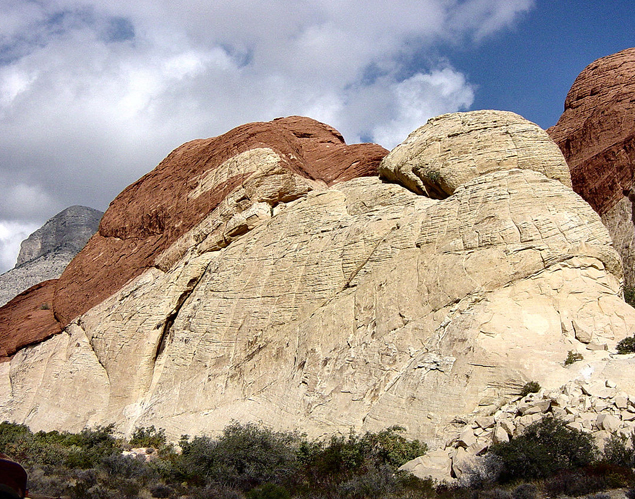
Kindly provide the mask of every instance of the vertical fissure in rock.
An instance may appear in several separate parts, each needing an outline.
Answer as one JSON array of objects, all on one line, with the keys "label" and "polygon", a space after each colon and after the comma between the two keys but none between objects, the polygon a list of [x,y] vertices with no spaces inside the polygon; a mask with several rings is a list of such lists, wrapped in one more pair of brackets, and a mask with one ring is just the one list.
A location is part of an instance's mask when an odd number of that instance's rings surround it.
[{"label": "vertical fissure in rock", "polygon": [[180,295],[175,306],[170,314],[166,318],[163,324],[159,340],[153,358],[154,363],[156,363],[157,359],[164,351],[168,342],[172,328],[182,308],[189,297],[193,292],[197,285],[200,281],[205,272],[204,270],[199,276],[191,279],[188,283],[185,290]]}]

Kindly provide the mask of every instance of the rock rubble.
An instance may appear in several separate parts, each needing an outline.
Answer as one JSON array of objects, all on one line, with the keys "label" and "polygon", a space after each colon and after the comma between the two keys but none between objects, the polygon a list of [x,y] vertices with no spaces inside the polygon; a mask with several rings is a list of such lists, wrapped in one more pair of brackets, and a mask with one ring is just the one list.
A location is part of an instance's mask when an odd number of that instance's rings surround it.
[{"label": "rock rubble", "polygon": [[491,416],[461,417],[454,419],[453,425],[457,428],[454,436],[450,436],[444,445],[424,456],[406,463],[402,468],[422,478],[431,477],[439,481],[458,479],[477,465],[479,456],[483,456],[493,444],[506,442],[522,434],[525,428],[545,417],[556,417],[566,422],[568,427],[592,434],[600,450],[613,432],[628,437],[635,432],[635,392],[627,393],[611,380],[596,379],[589,381],[575,379],[555,390],[543,390],[513,399],[499,408]]}]

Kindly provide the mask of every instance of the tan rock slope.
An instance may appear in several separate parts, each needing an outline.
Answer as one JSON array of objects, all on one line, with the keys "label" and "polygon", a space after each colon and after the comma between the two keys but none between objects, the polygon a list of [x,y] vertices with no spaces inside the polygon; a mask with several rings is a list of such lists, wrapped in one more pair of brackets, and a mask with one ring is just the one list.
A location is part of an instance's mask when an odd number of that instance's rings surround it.
[{"label": "tan rock slope", "polygon": [[[271,211],[280,202],[286,202],[303,195],[316,186],[320,188],[356,177],[376,174],[377,166],[388,151],[375,144],[346,145],[341,135],[331,127],[307,118],[290,117],[266,123],[253,123],[239,127],[219,137],[189,142],[176,149],[154,170],[126,189],[114,200],[101,222],[98,231],[55,283],[49,283],[45,291],[37,287],[31,290],[29,300],[16,300],[0,309],[0,338],[7,338],[10,345],[41,341],[63,328],[72,320],[117,291],[130,280],[152,267],[167,269],[187,251],[219,249],[271,216]],[[32,306],[39,306],[45,303],[54,311],[36,321],[23,325],[23,319],[32,313]],[[24,254],[31,254],[39,245],[31,243]],[[28,328],[27,341],[21,332]]]},{"label": "tan rock slope", "polygon": [[624,262],[627,285],[635,286],[635,223],[633,217],[633,202],[635,195],[632,190],[635,171],[635,47],[600,59],[591,64],[577,77],[566,98],[564,112],[556,125],[547,131],[560,147],[570,167],[573,187],[602,217]]},{"label": "tan rock slope", "polygon": [[[115,215],[106,214],[95,245],[116,248],[138,244],[146,268],[132,272],[128,281],[74,319],[75,308],[59,305],[71,322],[60,334],[19,351],[0,367],[0,417],[26,423],[32,427],[73,429],[114,422],[122,432],[153,424],[173,436],[219,431],[232,420],[262,421],[277,428],[300,428],[313,436],[336,431],[375,430],[399,423],[434,446],[456,431],[456,414],[492,415],[532,379],[554,389],[578,376],[599,377],[614,369],[619,389],[632,394],[632,368],[611,355],[616,342],[630,334],[635,324],[635,311],[621,300],[622,264],[597,213],[571,190],[562,155],[541,129],[510,113],[484,112],[444,116],[433,120],[406,141],[408,148],[438,150],[457,140],[465,149],[439,160],[435,183],[453,186],[444,200],[433,199],[373,176],[354,178],[350,156],[335,174],[318,175],[322,163],[315,171],[286,166],[287,157],[261,141],[223,154],[222,161],[185,149],[192,164],[213,163],[213,170],[194,170],[191,179],[178,167],[179,182],[157,182],[160,174],[169,180],[170,164],[179,165],[179,148],[156,170],[125,191],[116,203],[123,220],[132,220],[118,230]],[[134,192],[173,192],[182,192],[166,217],[201,202],[208,210],[179,230],[155,217],[156,224],[141,224]],[[570,349],[582,353],[591,371],[574,371],[562,365]],[[402,177],[399,146],[382,162],[382,173],[390,164],[395,178]],[[141,256],[112,252],[118,272]],[[492,135],[492,141],[473,143],[475,128]],[[229,179],[239,179],[234,190],[219,197]],[[349,146],[363,158],[377,148]],[[343,144],[321,141],[322,155]],[[405,168],[409,171],[424,168],[412,157]],[[96,246],[77,257],[96,259]],[[147,213],[161,212],[146,196]],[[57,290],[56,301],[70,290],[70,284]],[[293,132],[303,136],[298,118]]]}]

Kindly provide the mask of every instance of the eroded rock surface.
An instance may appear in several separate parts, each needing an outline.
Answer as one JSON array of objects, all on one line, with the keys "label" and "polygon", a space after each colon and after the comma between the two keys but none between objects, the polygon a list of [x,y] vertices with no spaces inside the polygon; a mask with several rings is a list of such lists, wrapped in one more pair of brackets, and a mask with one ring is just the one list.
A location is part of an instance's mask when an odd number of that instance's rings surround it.
[{"label": "eroded rock surface", "polygon": [[631,48],[600,59],[591,64],[577,77],[566,98],[564,111],[557,124],[547,131],[560,147],[570,167],[573,187],[602,217],[625,264],[626,283],[635,287],[635,235],[632,200],[635,196],[632,191],[635,168],[635,49]]},{"label": "eroded rock surface", "polygon": [[38,343],[62,331],[60,324],[55,320],[51,306],[55,285],[55,280],[49,280],[37,284],[14,298],[1,309],[0,320],[0,362],[4,362],[21,348]]},{"label": "eroded rock surface", "polygon": [[[259,218],[268,216],[255,208],[245,222],[237,221],[232,226],[232,217],[253,208],[256,203],[267,203],[269,211],[279,204],[304,195],[313,188],[322,188],[357,177],[376,174],[377,166],[387,151],[376,144],[346,145],[341,135],[333,128],[308,118],[290,117],[263,123],[253,123],[239,127],[219,137],[191,141],[173,151],[159,166],[123,191],[113,202],[102,219],[98,232],[67,268],[57,284],[54,302],[55,315],[64,325],[119,290],[129,281],[151,267],[169,268],[199,238],[206,238],[208,247],[224,247],[234,237],[241,234]],[[184,235],[190,238],[177,248],[171,248]],[[202,229],[200,225],[204,220],[207,225]],[[199,231],[188,232],[199,226]]]},{"label": "eroded rock surface", "polygon": [[414,192],[436,198],[444,198],[452,194],[461,185],[474,178],[487,173],[517,168],[538,171],[549,178],[557,179],[570,187],[571,181],[567,165],[550,138],[541,128],[518,115],[510,112],[485,110],[463,113],[446,114],[429,120],[427,124],[414,131],[383,160],[380,169],[380,177],[400,183]]},{"label": "eroded rock surface", "polygon": [[[301,429],[312,436],[350,430],[379,430],[397,423],[432,446],[446,441],[457,413],[490,418],[531,379],[553,390],[578,375],[563,365],[569,351],[591,349],[596,356],[610,356],[616,343],[635,328],[635,311],[621,300],[622,267],[606,229],[593,209],[569,188],[566,175],[555,180],[544,175],[544,150],[532,166],[476,170],[445,199],[435,200],[371,175],[328,185],[280,166],[280,154],[263,144],[218,162],[216,168],[196,174],[183,195],[191,201],[223,191],[228,179],[240,177],[240,183],[164,248],[164,235],[144,236],[132,225],[117,229],[108,213],[101,226],[123,236],[129,231],[158,248],[149,267],[71,322],[59,335],[19,351],[0,367],[0,416],[39,429],[62,428],[73,431],[88,425],[115,423],[123,433],[143,425],[164,428],[170,437],[220,431],[232,420],[262,422],[280,429]],[[492,139],[493,152],[483,147],[466,149],[462,155],[491,158],[510,155]],[[632,365],[614,361],[611,368],[632,376]],[[563,164],[562,155],[554,145],[551,164]],[[134,212],[134,186],[124,192]],[[515,147],[525,150],[521,133]],[[453,463],[436,462],[441,471]],[[460,157],[465,165],[477,160]],[[466,433],[471,445],[478,441]]]}]

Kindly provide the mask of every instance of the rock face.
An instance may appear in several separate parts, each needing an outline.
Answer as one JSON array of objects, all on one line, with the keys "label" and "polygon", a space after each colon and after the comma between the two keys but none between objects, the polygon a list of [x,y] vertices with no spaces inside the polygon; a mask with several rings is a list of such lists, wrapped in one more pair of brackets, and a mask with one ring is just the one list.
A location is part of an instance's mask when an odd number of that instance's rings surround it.
[{"label": "rock face", "polygon": [[55,286],[55,280],[49,280],[37,284],[13,299],[3,308],[0,317],[0,362],[6,361],[20,349],[32,344],[36,344],[60,332],[62,328],[53,316],[51,305]]},{"label": "rock face", "polygon": [[[239,127],[219,137],[189,142],[173,151],[158,167],[122,192],[114,201],[102,219],[98,232],[60,278],[55,293],[54,308],[56,317],[65,325],[105,299],[148,268],[156,267],[167,271],[200,238],[204,238],[201,251],[223,247],[263,219],[271,218],[270,211],[279,203],[298,198],[317,186],[325,187],[360,176],[376,174],[377,165],[388,151],[375,144],[346,145],[340,133],[331,127],[307,118],[291,117],[264,123],[253,123]],[[187,234],[175,248],[174,243]]]},{"label": "rock face", "polygon": [[104,212],[82,206],[71,206],[47,221],[44,226],[37,230],[22,242],[16,265],[18,267],[26,263],[51,252],[66,252],[76,254],[82,249],[90,238],[97,230],[100,221]]},{"label": "rock face", "polygon": [[556,125],[547,131],[560,147],[570,167],[573,187],[602,217],[624,262],[627,285],[635,286],[635,237],[633,213],[633,179],[635,171],[635,49],[631,48],[598,60],[589,65],[576,79],[566,98],[564,112]]},{"label": "rock face", "polygon": [[0,275],[0,307],[20,293],[31,287],[43,281],[58,278],[72,259],[85,245],[88,240],[96,231],[103,212],[82,206],[71,206],[56,215],[22,242],[20,251],[15,268]]},{"label": "rock face", "polygon": [[453,194],[456,189],[470,180],[490,172],[514,169],[531,169],[561,182],[570,187],[571,183],[567,164],[547,134],[538,126],[511,112],[485,110],[466,113],[447,114],[432,119],[424,126],[411,133],[403,143],[397,146],[381,164],[379,175],[387,180],[398,182],[417,193],[441,199]]},{"label": "rock face", "polygon": [[[555,390],[542,390],[512,400],[498,409],[491,417],[458,417],[453,423],[455,427],[454,435],[442,447],[403,465],[401,469],[408,471],[423,479],[431,477],[439,481],[453,482],[456,478],[466,484],[470,483],[470,474],[478,471],[481,455],[485,454],[491,445],[509,440],[522,434],[525,428],[545,417],[556,417],[564,421],[571,428],[592,434],[599,448],[603,447],[613,432],[628,438],[635,430],[635,397],[621,390],[617,383],[603,377],[604,373],[589,380],[583,379],[590,374],[582,375]],[[603,360],[582,363],[572,369],[579,374],[599,368],[599,374],[606,365],[607,354]],[[621,363],[633,368],[634,355],[630,355]],[[623,377],[622,386],[630,386],[631,380]]]},{"label": "rock face", "polygon": [[[286,167],[286,157],[261,141],[221,161],[201,153],[198,143],[177,150],[156,170],[125,191],[110,208],[123,217],[127,205],[134,215],[118,230],[115,216],[106,213],[99,232],[75,260],[93,258],[100,246],[106,262],[121,270],[121,247],[136,243],[140,254],[158,247],[150,262],[119,289],[73,319],[60,334],[20,350],[0,367],[0,417],[39,428],[72,430],[113,421],[123,433],[148,424],[165,429],[169,436],[219,431],[231,421],[262,421],[279,429],[302,429],[312,436],[338,431],[382,429],[397,423],[432,445],[447,441],[456,414],[491,417],[531,379],[552,390],[578,375],[563,365],[569,350],[582,350],[625,376],[633,376],[633,367],[611,357],[615,344],[635,328],[635,311],[621,300],[622,264],[598,215],[570,189],[568,179],[554,180],[543,173],[544,164],[563,164],[561,153],[550,143],[536,153],[536,166],[478,169],[441,201],[371,176],[349,179],[350,158],[340,164],[343,174],[320,178],[316,170]],[[171,201],[186,212],[190,203],[203,203],[207,210],[176,235],[164,235],[179,223],[152,218],[140,226],[135,193],[168,191],[162,197],[167,204],[172,187],[189,201]],[[459,157],[465,165],[529,149],[518,135],[515,150],[500,149],[500,140],[491,140],[492,147],[467,147]],[[445,117],[449,130],[438,130],[440,119],[429,122],[440,138],[463,133],[456,123],[474,123],[482,114]],[[192,179],[166,183],[176,164],[179,176],[193,170]],[[343,145],[322,141],[323,154]],[[218,165],[211,170],[190,168],[189,163]],[[191,154],[187,162],[178,163],[179,154]],[[87,264],[73,264],[69,276]],[[157,209],[145,196],[150,214]],[[377,161],[361,173],[376,171]]]}]

